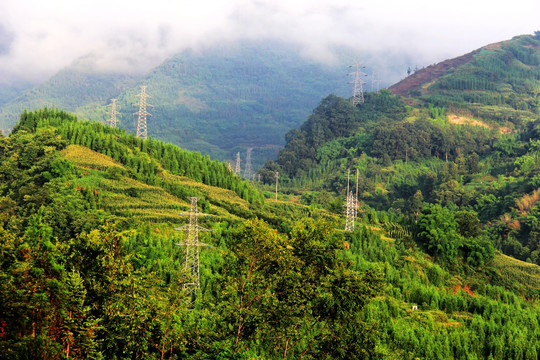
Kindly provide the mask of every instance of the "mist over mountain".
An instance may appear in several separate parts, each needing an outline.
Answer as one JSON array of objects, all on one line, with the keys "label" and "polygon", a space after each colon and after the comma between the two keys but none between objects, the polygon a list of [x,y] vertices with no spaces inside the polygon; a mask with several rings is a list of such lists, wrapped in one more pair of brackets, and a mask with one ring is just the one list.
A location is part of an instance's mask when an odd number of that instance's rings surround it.
[{"label": "mist over mountain", "polygon": [[[232,160],[239,151],[244,160],[248,148],[253,148],[254,166],[260,166],[266,159],[275,157],[277,149],[284,144],[284,136],[287,131],[300,125],[322,97],[332,93],[342,96],[349,96],[352,86],[349,65],[358,60],[356,54],[345,48],[336,48],[334,53],[337,60],[325,65],[303,56],[301,47],[281,42],[268,40],[226,43],[216,46],[186,50],[165,61],[146,75],[115,74],[98,72],[91,57],[83,58],[61,71],[44,83],[25,91],[13,92],[18,95],[0,106],[0,128],[5,131],[13,126],[21,111],[45,106],[61,108],[93,121],[105,121],[108,117],[110,100],[118,97],[120,126],[131,132],[135,132],[136,120],[133,114],[136,110],[140,85],[147,85],[151,107],[148,122],[149,136],[171,142],[191,150],[196,150],[220,159]],[[374,53],[364,55],[366,90],[387,86],[404,74],[409,60],[398,54]]]}]

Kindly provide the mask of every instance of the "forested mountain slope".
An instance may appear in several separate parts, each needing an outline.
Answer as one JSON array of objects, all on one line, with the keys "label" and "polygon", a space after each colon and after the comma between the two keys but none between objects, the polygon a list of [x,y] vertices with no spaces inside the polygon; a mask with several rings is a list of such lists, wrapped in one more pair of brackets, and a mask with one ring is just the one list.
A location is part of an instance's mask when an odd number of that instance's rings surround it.
[{"label": "forested mountain slope", "polygon": [[44,107],[64,109],[71,112],[82,114],[92,111],[95,115],[100,114],[100,118],[106,116],[105,109],[96,110],[102,106],[107,104],[110,99],[115,97],[129,86],[134,86],[138,77],[126,75],[93,73],[75,65],[71,67],[63,69],[44,83],[23,91],[16,92],[16,96],[6,97],[8,101],[0,103],[0,128],[5,130],[12,129],[17,122],[24,109],[31,110]]},{"label": "forested mountain slope", "polygon": [[0,129],[8,129],[13,126],[24,109],[29,110],[45,106],[61,108],[93,121],[103,121],[109,118],[111,98],[118,98],[120,126],[131,132],[135,132],[137,120],[133,113],[137,111],[139,85],[146,85],[150,103],[148,125],[150,136],[226,160],[232,160],[239,150],[245,161],[247,147],[253,147],[253,165],[262,165],[263,159],[275,156],[276,149],[283,144],[283,135],[291,128],[298,126],[322,97],[329,93],[345,94],[350,91],[344,65],[340,64],[329,66],[321,65],[302,57],[294,46],[273,42],[254,42],[247,41],[240,43],[228,43],[201,50],[187,50],[167,60],[147,74],[136,78],[125,75],[103,74],[92,74],[77,65],[63,70],[44,84],[24,92],[15,99],[0,107]]},{"label": "forested mountain slope", "polygon": [[[96,123],[80,121],[63,111],[43,110],[23,113],[10,137],[0,137],[0,302],[0,351],[5,359],[56,358],[127,358],[272,359],[276,358],[357,359],[389,358],[412,359],[513,358],[534,359],[538,356],[540,267],[494,253],[493,246],[482,236],[474,214],[433,205],[420,212],[416,226],[402,224],[394,212],[369,211],[358,220],[355,232],[343,233],[342,207],[335,203],[332,211],[287,201],[287,196],[265,201],[254,187],[230,173],[225,164],[156,140],[142,140]],[[183,289],[185,278],[183,242],[185,233],[173,230],[187,221],[178,212],[185,212],[187,196],[200,196],[200,209],[212,217],[200,217],[201,224],[214,230],[200,233],[201,241],[208,245],[200,249],[201,290],[191,307]]]},{"label": "forested mountain slope", "polygon": [[423,68],[389,88],[390,93],[401,95],[422,103],[428,103],[467,115],[474,116],[511,127],[519,126],[528,121],[535,120],[540,107],[538,96],[540,92],[540,31],[533,35],[521,35],[509,40],[489,45],[465,55]]},{"label": "forested mountain slope", "polygon": [[[272,183],[271,175],[275,170],[286,176],[281,183],[290,185],[290,191],[301,193],[306,204],[317,204],[317,197],[321,191],[340,196],[345,193],[347,172],[351,168],[354,179],[358,171],[358,196],[367,214],[374,209],[402,216],[404,223],[416,218],[424,211],[429,211],[429,205],[438,204],[455,212],[472,211],[483,231],[497,249],[525,261],[540,264],[540,244],[537,240],[539,212],[537,207],[540,167],[537,154],[540,118],[539,98],[540,80],[540,37],[527,35],[484,48],[474,53],[419,71],[387,91],[366,94],[364,103],[354,107],[347,100],[333,95],[326,97],[301,126],[287,134],[287,145],[280,151],[276,163],[269,162],[261,173],[266,182]],[[405,98],[390,93],[408,86],[410,90]]]}]

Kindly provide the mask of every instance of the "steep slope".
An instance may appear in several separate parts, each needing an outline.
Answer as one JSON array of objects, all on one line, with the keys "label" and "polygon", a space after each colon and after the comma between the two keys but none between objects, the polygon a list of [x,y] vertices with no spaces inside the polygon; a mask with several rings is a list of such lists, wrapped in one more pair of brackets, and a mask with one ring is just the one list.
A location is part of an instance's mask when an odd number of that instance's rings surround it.
[{"label": "steep slope", "polygon": [[527,35],[517,36],[512,39],[483,47],[468,54],[421,69],[389,88],[389,92],[404,96],[411,102],[430,103],[437,106],[444,106],[450,110],[478,117],[513,127],[527,121],[535,120],[540,114],[540,101],[538,97],[540,90],[540,32],[535,35]]},{"label": "steep slope", "polygon": [[[346,85],[345,75],[339,67],[327,67],[310,62],[298,56],[294,48],[280,44],[245,43],[241,44],[227,44],[198,52],[186,51],[165,62],[146,77],[141,83],[148,86],[147,92],[153,97],[148,101],[153,105],[148,123],[150,135],[182,146],[188,149],[200,151],[222,159],[232,160],[239,150],[244,161],[247,148],[253,147],[252,162],[259,164],[274,153],[277,146],[282,145],[284,133],[299,124],[321,97],[330,92],[344,93]],[[135,128],[135,121],[131,115],[139,88],[133,88],[119,95],[119,102],[122,109],[122,125],[132,132]]]},{"label": "steep slope", "polygon": [[[365,215],[375,210],[416,219],[433,206],[441,206],[457,216],[471,217],[498,250],[522,260],[540,265],[539,218],[538,204],[540,197],[539,127],[540,117],[540,36],[523,35],[419,71],[389,89],[376,94],[367,93],[365,103],[354,107],[345,99],[333,96],[326,97],[301,127],[289,133],[285,147],[280,151],[276,163],[269,163],[261,173],[265,182],[272,183],[271,174],[276,171],[287,176],[281,180],[281,185],[301,194],[306,205],[329,206],[323,192],[339,195],[347,192],[347,169],[358,174],[358,197],[364,207]],[[452,241],[467,247],[458,235]],[[473,210],[473,215],[459,213]],[[391,95],[391,91],[405,95]]]},{"label": "steep slope", "polygon": [[[314,208],[273,200],[265,204],[251,193],[252,188],[227,171],[218,180],[214,175],[226,167],[207,158],[155,140],[143,141],[96,123],[80,122],[66,112],[45,110],[25,113],[9,137],[0,137],[0,301],[0,350],[6,359],[37,358],[45,353],[58,358],[226,358],[299,358],[390,358],[409,359],[514,358],[535,359],[540,342],[539,267],[496,254],[492,263],[493,249],[475,237],[466,237],[454,263],[441,263],[441,252],[453,247],[447,243],[425,248],[411,243],[410,230],[374,211],[358,220],[355,232],[343,232]],[[186,273],[182,232],[174,230],[178,223],[187,223],[177,212],[187,208],[186,195],[201,196],[200,209],[213,217],[201,217],[202,224],[215,230],[199,234],[205,245],[200,252],[200,288],[194,300],[185,290],[191,279]],[[459,217],[437,206],[421,214],[419,224],[430,234],[475,233],[474,217]],[[254,217],[278,220],[269,225]],[[325,107],[331,115],[331,100]]]},{"label": "steep slope", "polygon": [[431,84],[439,78],[453,71],[457,68],[466,64],[474,60],[474,55],[478,53],[481,50],[477,50],[453,59],[446,60],[437,64],[428,66],[427,68],[423,68],[413,73],[405,79],[389,87],[388,89],[392,94],[396,94],[406,96],[415,91],[421,91],[425,89],[425,87]]}]

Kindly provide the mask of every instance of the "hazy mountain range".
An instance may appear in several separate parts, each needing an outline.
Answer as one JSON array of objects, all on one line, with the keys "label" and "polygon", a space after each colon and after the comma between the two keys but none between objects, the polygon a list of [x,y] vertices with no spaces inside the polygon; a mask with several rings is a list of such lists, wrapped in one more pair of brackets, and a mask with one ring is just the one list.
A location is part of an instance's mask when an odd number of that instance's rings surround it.
[{"label": "hazy mountain range", "polygon": [[[121,127],[134,132],[136,125],[137,95],[142,84],[148,88],[151,117],[147,120],[149,136],[171,142],[191,150],[199,151],[224,160],[232,160],[239,150],[243,160],[247,148],[252,146],[254,166],[261,165],[264,159],[274,157],[278,148],[284,144],[284,134],[304,121],[322,97],[332,93],[341,96],[349,96],[352,88],[349,65],[357,60],[354,55],[338,49],[339,62],[324,65],[302,57],[299,48],[279,42],[245,41],[199,50],[187,50],[165,61],[146,75],[112,74],[96,73],[88,69],[84,58],[61,71],[44,83],[31,87],[8,88],[0,89],[0,128],[5,133],[14,126],[22,110],[46,106],[64,109],[84,118],[96,121],[105,121],[109,116],[111,98],[118,98]],[[383,54],[364,54],[366,91],[387,86],[404,74],[409,60],[395,55],[388,56],[395,59],[392,66],[382,65]],[[393,62],[386,59],[384,64]]]}]

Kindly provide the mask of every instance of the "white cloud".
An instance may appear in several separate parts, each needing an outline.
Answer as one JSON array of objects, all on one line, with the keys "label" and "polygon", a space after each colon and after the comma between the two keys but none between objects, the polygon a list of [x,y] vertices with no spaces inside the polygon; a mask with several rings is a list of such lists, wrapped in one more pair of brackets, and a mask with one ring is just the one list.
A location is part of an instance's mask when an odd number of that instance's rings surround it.
[{"label": "white cloud", "polygon": [[436,62],[452,56],[457,56],[489,43],[507,39],[513,36],[538,30],[537,16],[540,12],[540,2],[536,0],[501,1],[497,0],[412,1],[392,0],[371,1],[363,0],[206,0],[189,1],[157,0],[150,1],[103,0],[3,0],[0,5],[0,82],[22,79],[40,81],[83,57],[82,63],[94,70],[109,71],[145,71],[177,52],[189,47],[208,46],[217,41],[244,38],[277,38],[299,44],[305,55],[327,63],[333,60],[332,48],[343,45],[360,54],[381,53],[405,53],[417,59],[420,65]]}]

